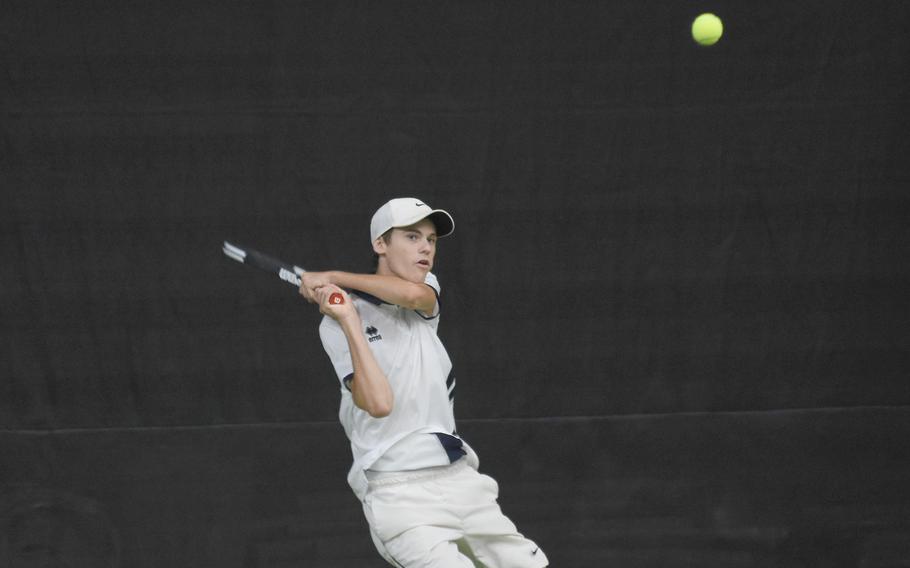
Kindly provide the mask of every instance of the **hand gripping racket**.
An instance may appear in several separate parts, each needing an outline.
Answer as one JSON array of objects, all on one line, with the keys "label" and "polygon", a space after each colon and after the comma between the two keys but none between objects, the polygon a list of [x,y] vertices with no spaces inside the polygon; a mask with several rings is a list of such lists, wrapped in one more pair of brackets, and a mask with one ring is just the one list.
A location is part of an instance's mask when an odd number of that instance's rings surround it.
[{"label": "hand gripping racket", "polygon": [[[224,240],[223,247],[223,253],[228,257],[238,262],[275,274],[282,280],[298,288],[301,284],[301,275],[306,271],[302,268],[274,258],[253,249],[240,247]],[[344,304],[344,298],[342,294],[335,292],[329,298],[329,304]]]}]

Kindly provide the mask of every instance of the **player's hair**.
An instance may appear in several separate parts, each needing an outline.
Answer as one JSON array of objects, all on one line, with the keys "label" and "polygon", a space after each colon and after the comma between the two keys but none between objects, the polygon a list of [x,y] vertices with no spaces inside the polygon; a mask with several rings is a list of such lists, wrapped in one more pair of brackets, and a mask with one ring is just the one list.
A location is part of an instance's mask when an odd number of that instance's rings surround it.
[{"label": "player's hair", "polygon": [[[372,272],[375,273],[378,269],[379,255],[374,251],[372,254]],[[391,240],[391,236],[393,229],[389,229],[384,233],[381,236],[385,243],[389,244]]]}]

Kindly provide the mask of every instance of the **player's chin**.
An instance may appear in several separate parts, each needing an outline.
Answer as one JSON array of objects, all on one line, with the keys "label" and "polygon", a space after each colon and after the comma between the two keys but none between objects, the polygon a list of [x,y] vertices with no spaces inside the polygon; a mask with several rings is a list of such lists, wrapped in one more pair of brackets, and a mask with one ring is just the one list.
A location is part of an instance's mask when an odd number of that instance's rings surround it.
[{"label": "player's chin", "polygon": [[411,272],[408,279],[416,283],[423,283],[430,268],[428,265],[418,265]]}]

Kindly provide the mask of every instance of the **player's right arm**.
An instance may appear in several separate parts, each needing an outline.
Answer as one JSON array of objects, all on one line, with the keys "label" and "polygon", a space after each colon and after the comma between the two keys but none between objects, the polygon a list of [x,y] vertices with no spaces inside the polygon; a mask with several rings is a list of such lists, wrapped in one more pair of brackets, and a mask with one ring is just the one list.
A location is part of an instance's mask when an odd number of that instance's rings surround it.
[{"label": "player's right arm", "polygon": [[[339,324],[348,343],[353,369],[353,377],[349,384],[354,404],[376,418],[388,416],[392,411],[394,403],[394,396],[390,385],[369,347],[365,337],[361,331],[361,320],[349,296],[336,286],[326,284],[315,291],[315,297],[322,313],[336,320]],[[341,304],[329,304],[329,298],[332,293],[341,293],[346,301]]]}]

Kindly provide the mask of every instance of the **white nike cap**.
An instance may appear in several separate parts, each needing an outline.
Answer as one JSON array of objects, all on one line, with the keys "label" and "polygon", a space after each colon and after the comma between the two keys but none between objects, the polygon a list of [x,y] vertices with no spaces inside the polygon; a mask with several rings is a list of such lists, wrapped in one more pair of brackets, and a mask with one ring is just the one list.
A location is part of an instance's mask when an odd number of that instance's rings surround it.
[{"label": "white nike cap", "polygon": [[397,198],[389,201],[379,208],[373,216],[371,223],[371,243],[390,229],[410,226],[426,218],[430,218],[436,226],[437,237],[444,237],[454,232],[454,220],[448,212],[440,209],[433,209],[422,201],[415,198]]}]

